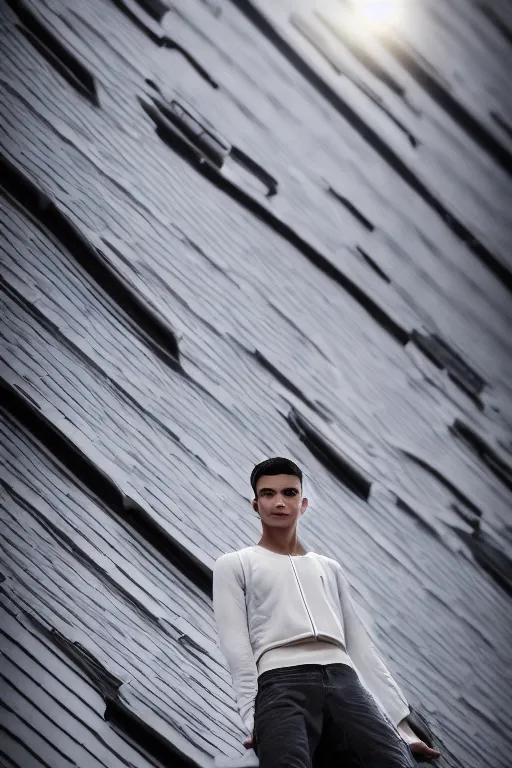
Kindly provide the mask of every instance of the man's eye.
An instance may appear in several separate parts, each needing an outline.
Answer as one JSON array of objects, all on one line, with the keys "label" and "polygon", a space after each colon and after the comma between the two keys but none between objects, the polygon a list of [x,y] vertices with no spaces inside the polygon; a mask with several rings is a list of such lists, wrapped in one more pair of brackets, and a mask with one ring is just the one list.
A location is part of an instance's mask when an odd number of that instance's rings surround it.
[{"label": "man's eye", "polygon": [[287,496],[294,496],[297,494],[297,490],[295,489],[286,489],[283,493]]}]

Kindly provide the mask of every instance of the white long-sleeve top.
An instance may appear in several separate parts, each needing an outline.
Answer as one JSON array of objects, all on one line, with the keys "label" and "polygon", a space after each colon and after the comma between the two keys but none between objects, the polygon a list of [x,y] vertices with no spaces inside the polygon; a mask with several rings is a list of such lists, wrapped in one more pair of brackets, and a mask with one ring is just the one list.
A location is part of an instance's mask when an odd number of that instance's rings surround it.
[{"label": "white long-sleeve top", "polygon": [[[364,625],[358,616],[350,592],[350,587],[339,563],[333,559],[311,552],[301,556],[282,555],[257,545],[222,555],[216,560],[213,576],[213,604],[221,650],[226,659],[231,675],[239,713],[249,734],[253,733],[255,700],[258,688],[258,676],[269,669],[304,664],[345,663],[355,668],[361,681],[393,724],[397,726],[410,712],[406,699],[377,652]],[[408,741],[412,740],[400,729],[401,736]]]}]

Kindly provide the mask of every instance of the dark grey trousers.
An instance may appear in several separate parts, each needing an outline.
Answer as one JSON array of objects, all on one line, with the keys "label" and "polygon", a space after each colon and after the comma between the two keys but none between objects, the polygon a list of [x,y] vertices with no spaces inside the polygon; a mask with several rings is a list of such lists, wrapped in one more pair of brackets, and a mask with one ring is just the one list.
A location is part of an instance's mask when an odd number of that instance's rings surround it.
[{"label": "dark grey trousers", "polygon": [[327,665],[302,665],[267,671],[259,676],[255,710],[254,747],[262,768],[417,768],[409,748],[382,714],[373,698],[361,684],[356,672],[350,666],[338,663]]}]

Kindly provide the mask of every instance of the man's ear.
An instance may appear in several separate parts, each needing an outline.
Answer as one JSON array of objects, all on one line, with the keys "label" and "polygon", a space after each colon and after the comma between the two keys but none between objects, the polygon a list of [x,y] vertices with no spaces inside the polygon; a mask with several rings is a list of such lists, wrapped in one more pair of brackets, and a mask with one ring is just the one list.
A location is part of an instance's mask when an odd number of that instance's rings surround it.
[{"label": "man's ear", "polygon": [[255,512],[257,512],[259,515],[258,508],[258,503],[256,499],[255,498],[252,502],[252,506]]},{"label": "man's ear", "polygon": [[305,496],[302,500],[301,509],[301,515],[304,514],[308,506],[308,500]]}]

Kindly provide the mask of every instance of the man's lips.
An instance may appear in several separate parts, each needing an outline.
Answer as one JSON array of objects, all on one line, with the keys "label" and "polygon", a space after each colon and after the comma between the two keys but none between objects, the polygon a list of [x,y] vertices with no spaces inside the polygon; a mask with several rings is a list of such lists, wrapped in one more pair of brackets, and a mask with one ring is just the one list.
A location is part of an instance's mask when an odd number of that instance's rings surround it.
[{"label": "man's lips", "polygon": [[275,512],[270,514],[273,516],[276,516],[283,517],[287,516],[287,513],[281,513]]}]

